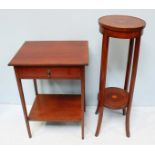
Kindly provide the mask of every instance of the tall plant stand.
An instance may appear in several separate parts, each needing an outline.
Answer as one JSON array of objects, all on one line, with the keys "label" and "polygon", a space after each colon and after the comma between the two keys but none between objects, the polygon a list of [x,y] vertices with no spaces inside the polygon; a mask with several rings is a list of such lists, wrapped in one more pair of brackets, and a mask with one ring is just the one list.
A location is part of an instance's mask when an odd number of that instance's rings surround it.
[{"label": "tall plant stand", "polygon": [[[102,54],[101,59],[100,78],[99,89],[98,100],[98,104],[96,112],[97,113],[99,114],[97,127],[95,136],[96,135],[97,137],[99,134],[102,121],[104,107],[112,109],[123,109],[123,114],[126,115],[126,136],[130,138],[130,117],[132,102],[133,95],[136,78],[137,69],[140,45],[141,36],[143,32],[143,30],[145,26],[145,21],[139,18],[134,17],[130,16],[116,15],[110,15],[108,16],[104,16],[99,19],[100,31],[103,35],[102,46]],[[124,39],[129,39],[129,47],[127,64],[125,80],[124,89],[113,87],[106,87],[106,74],[107,70],[108,54],[108,49],[109,39],[110,37]],[[130,71],[131,69],[131,73],[130,75]]]}]

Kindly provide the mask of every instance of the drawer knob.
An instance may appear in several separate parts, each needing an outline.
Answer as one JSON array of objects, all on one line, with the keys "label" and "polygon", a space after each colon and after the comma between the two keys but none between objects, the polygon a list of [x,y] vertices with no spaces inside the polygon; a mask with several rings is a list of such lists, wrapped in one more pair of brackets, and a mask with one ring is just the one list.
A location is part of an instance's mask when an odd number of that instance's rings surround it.
[{"label": "drawer knob", "polygon": [[49,69],[47,73],[48,73],[48,78],[52,77],[51,76],[51,71]]}]

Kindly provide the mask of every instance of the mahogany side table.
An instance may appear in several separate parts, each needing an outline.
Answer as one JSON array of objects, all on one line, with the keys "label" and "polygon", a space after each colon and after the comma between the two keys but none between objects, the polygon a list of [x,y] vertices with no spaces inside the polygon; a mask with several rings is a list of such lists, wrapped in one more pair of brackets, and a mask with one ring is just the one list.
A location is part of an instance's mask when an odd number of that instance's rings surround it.
[{"label": "mahogany side table", "polygon": [[[9,64],[10,66],[14,66],[15,73],[18,87],[22,105],[24,115],[27,129],[29,137],[31,137],[31,133],[30,128],[29,121],[80,121],[82,129],[82,139],[84,139],[84,120],[85,98],[85,66],[88,65],[88,41],[33,41],[29,42],[25,42],[14,57]],[[81,94],[74,95],[72,94],[64,94],[66,95],[59,94],[55,95],[49,94],[42,94],[38,92],[37,85],[37,79],[73,79],[81,81]],[[22,86],[22,79],[33,79],[36,97],[32,107],[29,114],[27,112],[23,89]]]},{"label": "mahogany side table", "polygon": [[[135,83],[137,70],[139,53],[141,36],[143,32],[143,30],[145,26],[146,25],[144,20],[134,17],[130,16],[116,15],[110,15],[108,16],[104,16],[99,19],[100,31],[103,35],[102,52],[101,60],[100,77],[99,91],[98,98],[98,104],[97,108],[96,113],[99,113],[97,126],[96,133],[95,135],[98,136],[99,134],[100,129],[103,115],[103,111],[104,107],[106,107],[112,109],[123,109],[123,114],[125,115],[126,113],[126,136],[130,138],[130,117],[132,101]],[[129,39],[129,45],[128,58],[127,63],[125,80],[124,89],[113,87],[106,87],[106,74],[107,70],[108,52],[108,47],[109,39],[110,37],[124,39]],[[131,78],[130,76],[131,64],[132,65]],[[134,47],[134,52],[133,50]]]}]

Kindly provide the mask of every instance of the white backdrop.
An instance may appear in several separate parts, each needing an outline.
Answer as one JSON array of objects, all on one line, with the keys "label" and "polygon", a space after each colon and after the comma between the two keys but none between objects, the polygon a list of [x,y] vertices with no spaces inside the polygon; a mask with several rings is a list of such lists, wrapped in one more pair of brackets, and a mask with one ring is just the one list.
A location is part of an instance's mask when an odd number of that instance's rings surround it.
[{"label": "white backdrop", "polygon": [[[155,10],[0,10],[0,104],[6,103],[11,104],[19,104],[20,102],[19,96],[15,79],[13,68],[7,66],[8,63],[25,40],[89,40],[89,65],[86,69],[86,101],[87,105],[96,105],[97,101],[98,86],[99,80],[100,60],[102,37],[103,36],[99,33],[98,18],[105,15],[114,14],[121,14],[137,16],[145,20],[147,24],[142,38],[140,58],[134,95],[133,105],[146,106],[155,105],[155,94],[154,90],[155,84],[155,59],[154,61],[155,53],[154,39],[155,31]],[[110,42],[107,86],[114,86],[123,87],[125,74],[125,70],[127,58],[128,42],[127,40],[121,40],[111,39]],[[79,81],[48,81],[44,80],[38,82],[40,92],[47,93],[80,93]],[[34,91],[32,81],[23,81],[27,103],[31,104],[34,97]]]}]

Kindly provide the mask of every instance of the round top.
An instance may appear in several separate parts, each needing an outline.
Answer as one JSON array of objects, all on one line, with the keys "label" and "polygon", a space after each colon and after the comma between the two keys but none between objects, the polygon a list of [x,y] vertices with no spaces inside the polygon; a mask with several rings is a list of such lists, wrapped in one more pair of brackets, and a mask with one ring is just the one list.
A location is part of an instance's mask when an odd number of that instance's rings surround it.
[{"label": "round top", "polygon": [[109,16],[104,16],[100,18],[99,19],[99,23],[101,27],[107,29],[115,31],[124,31],[122,32],[137,31],[142,30],[145,26],[146,25],[145,21],[139,18],[131,16],[121,15],[107,15]]}]

